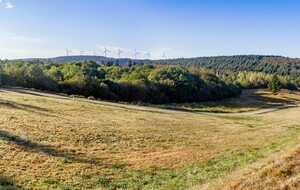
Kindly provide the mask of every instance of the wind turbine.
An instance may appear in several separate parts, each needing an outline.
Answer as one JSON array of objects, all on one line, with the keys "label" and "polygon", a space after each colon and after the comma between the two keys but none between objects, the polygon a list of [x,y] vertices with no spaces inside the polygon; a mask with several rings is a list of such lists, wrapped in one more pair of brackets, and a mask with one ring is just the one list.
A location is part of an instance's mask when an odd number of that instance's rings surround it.
[{"label": "wind turbine", "polygon": [[79,50],[80,52],[81,57],[85,51]]},{"label": "wind turbine", "polygon": [[149,60],[151,56],[151,55],[150,51],[146,54],[148,57]]},{"label": "wind turbine", "polygon": [[162,58],[165,59],[167,58],[165,54],[165,52],[163,52],[163,54]]},{"label": "wind turbine", "polygon": [[71,51],[66,48],[66,54],[68,57],[70,52],[73,52]]},{"label": "wind turbine", "polygon": [[104,53],[105,57],[107,57],[107,53],[111,51],[109,50],[105,47],[104,49],[105,49],[103,53]]},{"label": "wind turbine", "polygon": [[98,56],[97,55],[96,51],[92,51],[94,52],[94,56]]},{"label": "wind turbine", "polygon": [[134,53],[135,59],[137,59],[137,55],[141,54],[135,50],[135,55]]},{"label": "wind turbine", "polygon": [[119,48],[118,51],[118,56],[119,60],[120,58],[121,53],[123,53],[123,51],[121,51]]}]

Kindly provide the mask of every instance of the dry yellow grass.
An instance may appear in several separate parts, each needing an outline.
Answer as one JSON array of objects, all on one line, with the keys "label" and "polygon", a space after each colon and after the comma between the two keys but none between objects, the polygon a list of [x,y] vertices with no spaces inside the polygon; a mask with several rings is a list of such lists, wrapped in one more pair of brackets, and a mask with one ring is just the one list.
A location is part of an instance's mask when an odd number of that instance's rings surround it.
[{"label": "dry yellow grass", "polygon": [[184,114],[180,113],[166,113],[141,111],[82,102],[0,91],[0,174],[9,177],[14,180],[17,185],[31,189],[55,189],[64,187],[66,189],[82,189],[104,188],[105,179],[116,180],[116,176],[121,175],[125,172],[138,172],[154,168],[166,168],[170,170],[187,166],[195,162],[208,160],[220,156],[232,155],[253,148],[258,148],[277,139],[288,135],[294,130],[294,126],[300,123],[300,108],[295,108],[254,116],[232,117]]}]

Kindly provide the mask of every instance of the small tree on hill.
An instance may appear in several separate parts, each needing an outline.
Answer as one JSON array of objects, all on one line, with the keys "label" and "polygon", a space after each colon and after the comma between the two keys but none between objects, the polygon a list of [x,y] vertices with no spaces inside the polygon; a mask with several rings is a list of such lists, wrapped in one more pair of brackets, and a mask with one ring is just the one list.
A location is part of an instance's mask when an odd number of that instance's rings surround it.
[{"label": "small tree on hill", "polygon": [[273,75],[270,82],[268,86],[269,90],[270,91],[274,94],[275,94],[281,90],[281,84],[279,79],[277,75]]}]

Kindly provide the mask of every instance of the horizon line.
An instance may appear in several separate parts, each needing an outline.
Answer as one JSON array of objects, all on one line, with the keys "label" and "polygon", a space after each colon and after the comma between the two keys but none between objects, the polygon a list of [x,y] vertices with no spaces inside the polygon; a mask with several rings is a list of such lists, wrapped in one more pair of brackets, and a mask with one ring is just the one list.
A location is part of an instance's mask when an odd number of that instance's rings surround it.
[{"label": "horizon line", "polygon": [[294,59],[300,59],[300,57],[292,57],[280,55],[254,54],[235,54],[231,55],[215,55],[205,56],[187,57],[177,57],[162,59],[146,59],[148,58],[142,59],[144,58],[138,59],[126,57],[123,58],[107,57],[99,55],[72,55],[66,56],[68,55],[57,56],[45,58],[39,57],[41,58],[35,57],[24,58],[6,59],[1,59],[0,57],[0,60],[33,60],[38,59],[36,60],[43,59],[52,59],[64,57],[99,57],[109,59],[120,60],[124,59],[133,60],[165,60],[184,59],[193,59],[200,58],[219,57],[228,57],[247,56],[254,56],[273,57],[278,57]]}]

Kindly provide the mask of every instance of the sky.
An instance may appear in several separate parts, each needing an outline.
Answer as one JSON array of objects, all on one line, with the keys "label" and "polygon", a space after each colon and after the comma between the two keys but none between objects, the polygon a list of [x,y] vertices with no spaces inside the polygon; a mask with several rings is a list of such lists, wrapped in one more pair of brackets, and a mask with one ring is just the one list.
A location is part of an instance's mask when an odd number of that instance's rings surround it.
[{"label": "sky", "polygon": [[294,0],[8,0],[0,0],[0,59],[33,58],[47,58],[66,55],[66,48],[70,50],[70,55],[78,55],[82,49],[85,55],[103,55],[104,47],[110,50],[107,57],[118,57],[118,48],[122,51],[121,57],[134,58],[134,50],[139,52],[138,58],[147,58],[146,52],[150,51],[152,59],[161,59],[164,53],[169,58],[232,55],[246,55],[250,54],[269,55],[279,55],[291,57],[300,57],[300,0]]}]

